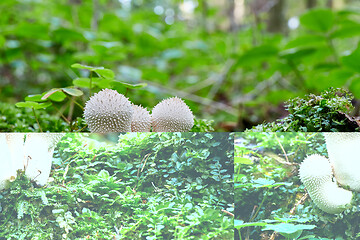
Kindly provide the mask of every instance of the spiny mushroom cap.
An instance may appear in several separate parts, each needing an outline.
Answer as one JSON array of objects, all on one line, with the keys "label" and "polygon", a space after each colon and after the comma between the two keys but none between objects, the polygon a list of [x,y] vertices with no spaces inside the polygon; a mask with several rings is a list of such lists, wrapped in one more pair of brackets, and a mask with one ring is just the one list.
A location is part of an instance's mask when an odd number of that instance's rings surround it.
[{"label": "spiny mushroom cap", "polygon": [[300,178],[302,182],[305,186],[311,198],[318,207],[322,210],[330,214],[336,214],[340,213],[347,208],[350,203],[352,198],[352,192],[338,187],[336,183],[332,181],[332,171],[331,166],[329,162],[325,157],[315,154],[307,157],[301,164],[299,172]]},{"label": "spiny mushroom cap", "polygon": [[194,124],[194,117],[190,109],[183,100],[177,97],[166,99],[157,104],[154,108],[152,112],[151,118],[153,130],[155,132],[183,132],[190,131]]},{"label": "spiny mushroom cap", "polygon": [[340,184],[344,186],[348,186],[355,191],[360,192],[360,133],[324,133],[325,137],[327,149],[330,161],[332,165],[334,170],[334,174],[337,180]]},{"label": "spiny mushroom cap", "polygon": [[149,111],[147,111],[144,107],[132,104],[133,113],[132,117],[131,126],[131,132],[150,132],[151,128],[151,119]]},{"label": "spiny mushroom cap", "polygon": [[132,109],[131,102],[123,95],[114,90],[109,89],[105,89],[95,94],[85,103],[84,116],[85,120],[88,125],[91,132],[101,133],[118,132],[131,132],[131,120],[133,111]]}]

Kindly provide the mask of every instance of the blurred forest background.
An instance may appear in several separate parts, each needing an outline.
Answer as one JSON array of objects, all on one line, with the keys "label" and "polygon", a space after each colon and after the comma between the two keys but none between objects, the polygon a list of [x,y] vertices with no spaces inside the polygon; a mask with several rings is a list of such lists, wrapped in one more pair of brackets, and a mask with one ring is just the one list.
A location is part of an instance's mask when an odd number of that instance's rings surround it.
[{"label": "blurred forest background", "polygon": [[[60,0],[56,1],[34,0],[0,0],[0,101],[12,104],[24,100],[28,95],[39,94],[54,88],[72,86],[83,87],[79,77],[88,77],[89,72],[71,68],[74,63],[105,67],[114,71],[117,80],[133,84],[147,83],[147,87],[129,90],[123,87],[114,88],[131,98],[135,104],[140,104],[150,109],[164,98],[176,95],[186,100],[196,117],[215,120],[215,131],[243,130],[257,124],[285,116],[284,100],[309,93],[318,93],[331,86],[349,88],[356,98],[360,98],[360,49],[358,45],[360,34],[360,2],[355,0],[316,0],[296,1],[274,0],[151,0]],[[71,119],[82,115],[82,110],[75,105],[67,108],[56,107],[66,114],[71,111]],[[85,93],[81,98],[84,103],[90,96],[88,89],[83,89]],[[47,111],[53,115],[58,111],[51,106]]]}]

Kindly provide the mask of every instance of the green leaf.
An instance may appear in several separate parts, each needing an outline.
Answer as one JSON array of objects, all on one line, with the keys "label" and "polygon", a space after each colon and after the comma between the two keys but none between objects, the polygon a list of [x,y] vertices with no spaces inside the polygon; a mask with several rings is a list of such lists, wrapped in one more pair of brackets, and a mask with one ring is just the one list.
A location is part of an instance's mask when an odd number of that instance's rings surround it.
[{"label": "green leaf", "polygon": [[360,72],[360,45],[358,45],[358,46],[350,55],[344,56],[341,59],[341,60],[344,65],[345,66],[357,72]]},{"label": "green leaf", "polygon": [[338,28],[333,32],[331,33],[330,37],[333,38],[348,38],[358,36],[360,36],[360,24],[356,23],[352,23],[354,24],[347,24]]},{"label": "green leaf", "polygon": [[112,88],[113,86],[113,84],[114,80],[99,78],[93,78],[92,81],[93,79],[93,84],[97,86],[102,89],[105,88]]},{"label": "green leaf", "polygon": [[284,185],[287,186],[291,186],[292,184],[293,183],[285,182],[276,182],[273,180],[271,179],[259,178],[253,181],[253,187],[260,188],[271,188]]},{"label": "green leaf", "polygon": [[286,49],[293,48],[309,46],[313,46],[312,47],[315,45],[324,44],[326,43],[326,39],[324,36],[314,35],[301,35],[294,39],[289,41],[286,45],[285,47]]},{"label": "green leaf", "polygon": [[243,66],[244,65],[250,65],[263,62],[264,61],[271,58],[276,57],[278,53],[278,50],[275,46],[271,45],[261,45],[263,46],[258,46],[251,49],[244,53],[238,60],[238,64]]},{"label": "green leaf", "polygon": [[26,97],[25,98],[26,101],[41,102],[45,101],[47,100],[43,100],[42,97],[44,95],[38,94],[34,95],[29,95]]},{"label": "green leaf", "polygon": [[5,45],[6,41],[5,36],[4,38],[1,34],[0,36],[0,48],[1,48]]},{"label": "green leaf", "polygon": [[77,63],[71,65],[72,68],[83,69],[89,70],[95,72],[101,77],[107,79],[114,79],[115,75],[113,71],[109,69],[107,69],[103,67],[97,67],[85,65]]},{"label": "green leaf", "polygon": [[62,91],[58,91],[52,94],[48,97],[49,100],[57,102],[61,102],[65,100],[63,99],[66,99],[66,93],[65,95]]},{"label": "green leaf", "polygon": [[131,84],[119,81],[114,81],[115,88],[117,86],[125,87],[131,89],[143,88],[143,87],[147,86],[147,83]]},{"label": "green leaf", "polygon": [[26,97],[25,98],[26,101],[43,102],[47,100],[49,100],[59,102],[63,101],[66,97],[66,96],[63,92],[59,91],[58,91],[54,93],[53,93],[46,99],[42,99],[42,98],[46,93],[39,94],[33,95],[29,95]]},{"label": "green leaf", "polygon": [[251,159],[242,157],[235,157],[234,159],[234,163],[245,164],[249,164],[247,165],[253,164],[253,161]]},{"label": "green leaf", "polygon": [[293,49],[288,49],[281,52],[279,54],[280,57],[290,60],[294,60],[302,58],[310,55],[316,52],[317,49],[315,48],[291,48]]},{"label": "green leaf", "polygon": [[72,96],[79,96],[83,95],[83,92],[81,90],[74,88],[62,88],[62,92],[63,91],[68,94]]},{"label": "green leaf", "polygon": [[50,102],[41,103],[29,101],[25,101],[27,102],[19,102],[15,104],[16,106],[17,107],[22,108],[26,108],[41,109],[46,108],[52,105],[52,103]]},{"label": "green leaf", "polygon": [[315,228],[316,226],[317,225],[313,225],[297,224],[297,225],[289,223],[282,223],[278,224],[269,224],[262,228],[262,231],[266,231],[268,230],[275,231],[287,238],[294,239],[298,238],[301,234],[303,230],[310,230]]},{"label": "green leaf", "polygon": [[254,222],[244,223],[244,221],[240,220],[234,220],[234,227],[238,229],[246,227],[255,226],[266,226],[267,224],[268,223],[262,222]]},{"label": "green leaf", "polygon": [[88,78],[77,78],[73,80],[73,85],[79,87],[86,88],[90,88],[90,79]]},{"label": "green leaf", "polygon": [[353,94],[355,98],[360,98],[360,78],[354,78],[351,83],[349,87],[349,89]]},{"label": "green leaf", "polygon": [[66,97],[67,96],[63,93],[66,93],[72,96],[79,96],[83,95],[83,92],[80,90],[73,88],[54,88],[45,93],[41,99],[42,100],[50,99],[50,100],[59,102],[63,101]]},{"label": "green leaf", "polygon": [[113,71],[109,69],[95,69],[94,71],[101,77],[107,79],[114,79],[115,75]]},{"label": "green leaf", "polygon": [[329,9],[311,9],[311,10],[307,12],[300,17],[300,23],[305,27],[311,30],[318,32],[323,32],[323,33],[327,32],[333,27],[334,23],[334,18],[335,20],[334,13]]},{"label": "green leaf", "polygon": [[46,93],[44,95],[41,99],[41,100],[45,100],[51,96],[53,94],[57,92],[62,91],[62,89],[60,88],[54,88],[50,90]]},{"label": "green leaf", "polygon": [[72,68],[81,69],[87,69],[85,70],[95,71],[96,69],[100,69],[102,68],[90,66],[77,63],[71,65]]}]

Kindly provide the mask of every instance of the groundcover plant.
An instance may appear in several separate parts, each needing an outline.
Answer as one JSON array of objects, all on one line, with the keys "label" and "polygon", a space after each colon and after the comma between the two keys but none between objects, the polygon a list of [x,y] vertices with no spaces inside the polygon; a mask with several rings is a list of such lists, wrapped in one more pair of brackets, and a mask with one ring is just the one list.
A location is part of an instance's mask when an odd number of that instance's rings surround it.
[{"label": "groundcover plant", "polygon": [[[324,131],[328,129],[351,130],[359,127],[351,120],[349,127],[343,124],[359,114],[360,84],[359,78],[360,46],[360,13],[358,0],[309,0],[305,1],[265,0],[182,0],[60,0],[56,1],[40,0],[0,0],[0,130],[4,132],[50,132],[129,131],[129,124],[113,128],[96,129],[89,125],[85,105],[92,97],[106,89],[116,91],[130,101],[146,120],[142,120],[141,127],[135,127],[130,131],[149,131],[148,112],[152,112],[158,104],[169,99],[181,98],[191,111],[194,117],[188,116],[184,125],[178,128],[153,122],[152,131],[242,131],[264,123],[277,122],[259,126],[257,130]],[[309,93],[319,97],[332,95],[322,94],[330,88],[341,88],[353,94],[351,101],[355,108],[343,110],[343,104],[336,108],[328,98],[320,103],[303,101]],[[184,122],[178,118],[189,109],[182,104],[183,113],[176,115],[170,109],[165,116],[170,118],[172,122]],[[336,117],[330,123],[322,122],[321,115]],[[112,116],[128,118],[132,115],[111,112]],[[323,108],[317,112],[307,111],[313,105]],[[154,115],[162,123],[165,117],[158,112]],[[304,107],[294,104],[298,99]],[[287,117],[284,122],[275,121]],[[136,117],[132,122],[140,121]]]},{"label": "groundcover plant", "polygon": [[360,133],[237,133],[235,137],[235,172],[234,176],[235,200],[235,239],[322,239],[326,240],[335,239],[358,239],[360,235],[359,223],[360,219],[360,195],[358,191],[359,165],[357,147],[360,143]]},{"label": "groundcover plant", "polygon": [[[39,184],[36,177],[27,173],[27,161],[23,165],[23,169],[18,170],[16,178],[12,176],[5,179],[0,195],[0,239],[233,239],[233,157],[234,151],[232,134],[214,133],[132,133],[99,135],[93,134],[66,133],[54,148],[51,172],[46,183]],[[6,142],[2,141],[1,149],[7,150]],[[5,171],[2,164],[1,174]]]}]

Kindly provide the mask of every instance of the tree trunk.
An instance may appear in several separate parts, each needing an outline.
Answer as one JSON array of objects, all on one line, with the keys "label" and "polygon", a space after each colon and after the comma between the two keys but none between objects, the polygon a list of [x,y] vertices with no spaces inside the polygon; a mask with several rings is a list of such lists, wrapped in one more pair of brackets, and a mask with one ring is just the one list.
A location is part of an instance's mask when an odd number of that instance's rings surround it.
[{"label": "tree trunk", "polygon": [[201,10],[201,22],[204,34],[205,32],[206,34],[208,30],[207,21],[208,9],[208,5],[206,1],[207,0],[200,0],[199,3]]},{"label": "tree trunk", "polygon": [[228,0],[229,4],[228,5],[228,11],[229,25],[229,29],[231,32],[236,30],[236,25],[237,27],[235,16],[235,0]]},{"label": "tree trunk", "polygon": [[326,6],[331,9],[333,8],[333,1],[331,0],[327,0]]},{"label": "tree trunk", "polygon": [[285,0],[278,0],[270,10],[269,12],[269,16],[267,28],[267,31],[277,33],[275,32],[281,33],[285,33],[285,8]]},{"label": "tree trunk", "polygon": [[316,7],[317,3],[317,1],[315,0],[307,0],[306,3],[306,8],[308,9]]}]

